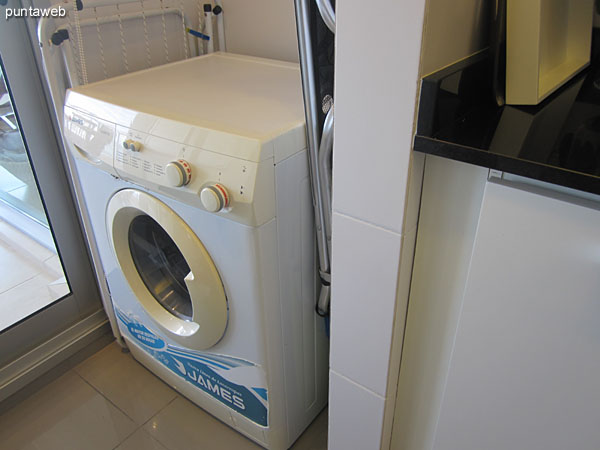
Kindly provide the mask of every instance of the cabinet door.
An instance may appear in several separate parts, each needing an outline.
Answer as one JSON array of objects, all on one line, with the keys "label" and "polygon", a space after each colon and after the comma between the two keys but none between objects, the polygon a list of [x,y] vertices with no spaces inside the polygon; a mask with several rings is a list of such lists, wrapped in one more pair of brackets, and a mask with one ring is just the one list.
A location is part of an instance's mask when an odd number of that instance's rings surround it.
[{"label": "cabinet door", "polygon": [[467,284],[434,445],[436,450],[490,450],[523,449],[531,450],[600,449],[600,211],[591,204],[584,206],[488,181],[486,188]]}]

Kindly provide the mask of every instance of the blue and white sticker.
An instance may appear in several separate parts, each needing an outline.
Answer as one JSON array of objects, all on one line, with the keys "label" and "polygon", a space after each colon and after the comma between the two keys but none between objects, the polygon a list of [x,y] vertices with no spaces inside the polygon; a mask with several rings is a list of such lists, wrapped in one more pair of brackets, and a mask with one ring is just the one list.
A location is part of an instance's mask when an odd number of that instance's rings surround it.
[{"label": "blue and white sticker", "polygon": [[170,370],[204,392],[245,417],[262,426],[268,426],[268,394],[263,370],[258,366],[248,361],[227,356],[198,352],[176,347],[168,344],[136,319],[115,308],[118,318],[125,326],[130,337],[141,344],[144,350]]}]

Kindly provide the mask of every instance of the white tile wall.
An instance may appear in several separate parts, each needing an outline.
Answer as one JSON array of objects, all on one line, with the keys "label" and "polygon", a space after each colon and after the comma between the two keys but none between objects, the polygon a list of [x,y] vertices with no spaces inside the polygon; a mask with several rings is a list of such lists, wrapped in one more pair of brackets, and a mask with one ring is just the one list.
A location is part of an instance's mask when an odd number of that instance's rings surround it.
[{"label": "white tile wall", "polygon": [[[413,253],[418,213],[424,159],[417,154],[411,161],[412,135],[418,84],[420,48],[426,0],[401,1],[376,0],[367,4],[358,0],[337,1],[336,64],[335,97],[336,108],[334,150],[333,206],[332,299],[329,449],[370,449],[389,448],[393,410]],[[400,252],[404,236],[407,231],[406,251]]]},{"label": "white tile wall", "polygon": [[342,374],[383,397],[386,393],[390,345],[392,337],[398,269],[400,256],[401,235],[383,229],[336,213],[333,217],[334,232],[332,245],[335,262],[332,267],[332,279],[335,280],[332,288],[331,319],[334,332],[331,337],[330,360],[331,369]]},{"label": "white tile wall", "polygon": [[332,371],[330,375],[329,437],[328,450],[349,450],[353,449],[368,450],[379,450],[381,443],[381,433],[383,418],[384,398],[368,391],[359,385]]},{"label": "white tile wall", "polygon": [[[370,2],[368,6],[358,0],[339,2],[337,11],[335,100],[336,106],[334,177],[334,210],[400,233],[402,228],[417,87],[420,46],[425,0],[405,1],[382,0]],[[372,25],[365,33],[365,19]],[[375,12],[372,16],[365,14],[367,9]]]}]

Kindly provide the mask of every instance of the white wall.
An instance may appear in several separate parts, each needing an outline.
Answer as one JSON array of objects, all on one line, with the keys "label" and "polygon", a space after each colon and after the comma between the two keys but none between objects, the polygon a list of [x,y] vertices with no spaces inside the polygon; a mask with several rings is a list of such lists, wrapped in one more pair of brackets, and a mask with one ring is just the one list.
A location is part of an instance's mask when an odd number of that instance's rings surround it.
[{"label": "white wall", "polygon": [[223,0],[227,49],[230,52],[290,61],[295,62],[299,61],[293,0]]},{"label": "white wall", "polygon": [[[331,327],[329,448],[370,450],[389,446],[401,341],[412,261],[421,177],[411,175],[420,173],[422,158],[411,159],[411,146],[418,82],[420,49],[425,1],[378,0],[367,4],[358,0],[345,0],[337,3],[334,166],[333,171],[333,231]],[[366,16],[376,25],[364,34]]]},{"label": "white wall", "polygon": [[426,75],[474,53],[488,45],[489,39],[489,23],[491,15],[491,1],[483,0],[427,0],[427,8],[422,49],[421,74]]}]

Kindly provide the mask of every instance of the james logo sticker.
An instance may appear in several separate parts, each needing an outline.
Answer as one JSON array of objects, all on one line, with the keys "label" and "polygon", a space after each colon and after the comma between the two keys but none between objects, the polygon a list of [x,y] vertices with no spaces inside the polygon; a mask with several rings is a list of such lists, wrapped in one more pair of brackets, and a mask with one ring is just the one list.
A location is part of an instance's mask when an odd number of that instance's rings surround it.
[{"label": "james logo sticker", "polygon": [[183,378],[207,394],[249,419],[262,426],[268,426],[268,397],[264,373],[260,367],[248,361],[231,357],[187,350],[170,345],[161,339],[145,326],[116,308],[118,318],[126,327],[131,338],[140,343],[142,348],[174,373]]}]

